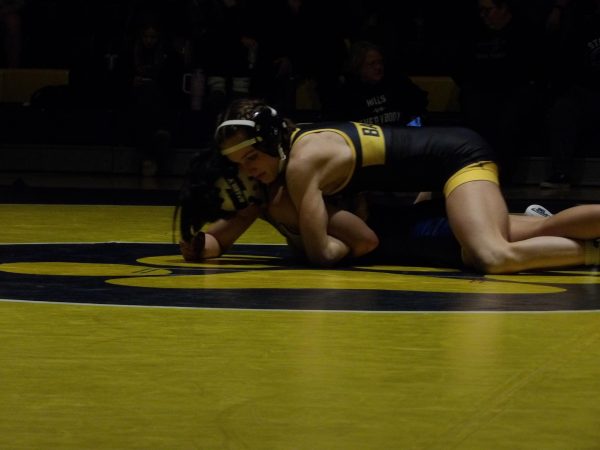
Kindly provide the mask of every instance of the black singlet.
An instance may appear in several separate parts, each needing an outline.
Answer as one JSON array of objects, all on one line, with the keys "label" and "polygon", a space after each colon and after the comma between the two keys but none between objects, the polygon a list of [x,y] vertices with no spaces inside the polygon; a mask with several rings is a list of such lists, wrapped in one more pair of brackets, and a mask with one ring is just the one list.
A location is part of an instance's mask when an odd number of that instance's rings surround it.
[{"label": "black singlet", "polygon": [[442,191],[444,184],[457,171],[470,164],[485,161],[495,161],[495,156],[489,144],[478,134],[472,130],[460,127],[424,127],[420,128],[406,127],[381,126],[351,122],[300,125],[292,134],[291,145],[307,134],[328,131],[336,133],[343,137],[355,154],[355,169],[344,184],[336,193],[354,193],[364,191],[408,192],[425,191]]}]

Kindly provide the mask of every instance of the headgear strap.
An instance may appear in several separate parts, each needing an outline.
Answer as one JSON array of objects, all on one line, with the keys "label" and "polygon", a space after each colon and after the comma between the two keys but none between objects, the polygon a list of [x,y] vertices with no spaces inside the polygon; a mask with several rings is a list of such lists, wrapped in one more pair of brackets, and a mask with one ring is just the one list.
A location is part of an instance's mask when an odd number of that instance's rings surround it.
[{"label": "headgear strap", "polygon": [[233,146],[223,149],[220,151],[222,155],[226,156],[239,150],[246,147],[262,141],[262,138],[258,137],[254,137],[254,138],[249,139],[241,142]]},{"label": "headgear strap", "polygon": [[227,120],[223,122],[219,125],[218,126],[215,131],[215,136],[219,129],[224,126],[246,126],[254,128],[256,126],[256,122],[251,120],[240,119],[236,119],[234,120]]}]

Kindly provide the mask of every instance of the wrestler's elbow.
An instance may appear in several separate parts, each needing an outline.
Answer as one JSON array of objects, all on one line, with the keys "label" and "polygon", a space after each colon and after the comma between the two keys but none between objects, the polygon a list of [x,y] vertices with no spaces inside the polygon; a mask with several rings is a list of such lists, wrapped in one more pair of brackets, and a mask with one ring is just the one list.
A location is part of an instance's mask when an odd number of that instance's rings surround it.
[{"label": "wrestler's elbow", "polygon": [[329,240],[329,242],[321,247],[306,248],[306,255],[310,263],[313,265],[321,267],[331,267],[333,266],[349,254],[351,249],[340,241],[333,240]]},{"label": "wrestler's elbow", "polygon": [[329,240],[328,245],[310,250],[307,255],[310,262],[315,265],[322,267],[332,267],[349,256],[355,258],[365,255],[375,249],[379,244],[379,240],[374,233],[367,238],[360,239],[349,244],[333,238]]},{"label": "wrestler's elbow", "polygon": [[308,259],[311,264],[320,267],[331,267],[335,265],[341,258],[335,254],[331,252],[325,251],[319,252],[312,252],[307,254]]},{"label": "wrestler's elbow", "polygon": [[379,238],[372,232],[368,237],[366,237],[355,244],[351,246],[352,254],[353,257],[360,257],[365,255],[371,252],[376,249],[379,245]]}]

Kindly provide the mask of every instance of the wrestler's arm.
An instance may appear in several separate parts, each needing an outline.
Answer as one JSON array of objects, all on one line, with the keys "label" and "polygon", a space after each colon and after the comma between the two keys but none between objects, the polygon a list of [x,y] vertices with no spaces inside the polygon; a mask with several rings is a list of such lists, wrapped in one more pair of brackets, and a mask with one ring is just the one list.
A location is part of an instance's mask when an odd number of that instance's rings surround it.
[{"label": "wrestler's arm", "polygon": [[[290,184],[297,187],[289,189],[297,192],[298,200],[294,202],[298,211],[299,227],[307,257],[313,263],[324,266],[331,266],[343,259],[350,252],[350,248],[342,241],[329,235],[327,231],[329,219],[320,189],[312,183],[312,185],[304,186],[300,185],[293,177],[294,181]],[[293,193],[291,198],[295,199]]]},{"label": "wrestler's arm", "polygon": [[[377,246],[376,237],[366,242],[354,251],[344,241],[329,234],[329,216],[320,185],[325,182],[323,178],[326,174],[327,166],[320,157],[322,153],[321,149],[312,149],[304,147],[303,152],[298,152],[303,156],[291,159],[286,170],[286,182],[288,190],[298,213],[299,228],[308,259],[313,263],[324,266],[331,266],[350,254],[357,256],[371,250]],[[369,229],[358,217],[354,216],[353,222]],[[339,217],[343,217],[350,217],[344,214]],[[359,236],[354,233],[353,237]]]},{"label": "wrestler's arm", "polygon": [[206,259],[219,257],[226,250],[233,245],[238,238],[250,227],[258,217],[260,213],[260,207],[256,205],[252,205],[238,212],[233,217],[226,219],[220,219],[209,225],[206,230],[197,233],[190,242],[184,241],[180,241],[180,249],[183,256],[186,261],[196,261]]},{"label": "wrestler's arm", "polygon": [[372,251],[379,243],[379,239],[373,230],[359,217],[350,211],[344,210],[336,210],[328,206],[329,221],[327,231],[329,235],[342,241],[350,248],[350,255],[353,257],[360,257]]}]

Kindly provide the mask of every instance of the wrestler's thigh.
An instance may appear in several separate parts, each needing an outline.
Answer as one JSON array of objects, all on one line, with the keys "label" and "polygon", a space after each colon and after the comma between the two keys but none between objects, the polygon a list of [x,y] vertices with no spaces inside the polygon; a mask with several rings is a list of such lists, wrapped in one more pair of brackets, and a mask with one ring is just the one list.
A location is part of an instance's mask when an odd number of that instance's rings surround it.
[{"label": "wrestler's thigh", "polygon": [[504,242],[508,239],[508,211],[506,203],[499,188],[495,183],[477,180],[465,183],[454,189],[446,199],[447,212],[450,225],[457,239],[464,248],[471,249],[484,243],[488,244]]}]

